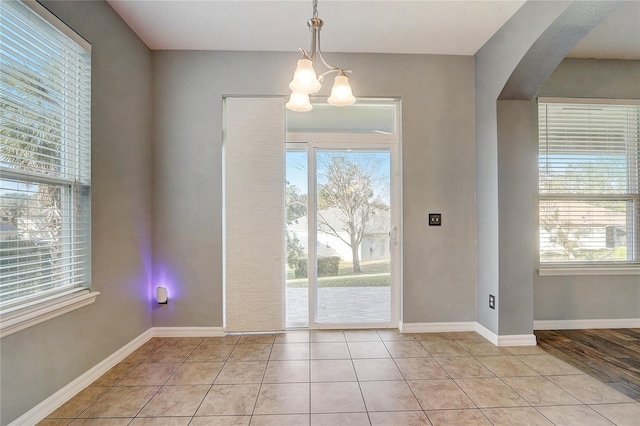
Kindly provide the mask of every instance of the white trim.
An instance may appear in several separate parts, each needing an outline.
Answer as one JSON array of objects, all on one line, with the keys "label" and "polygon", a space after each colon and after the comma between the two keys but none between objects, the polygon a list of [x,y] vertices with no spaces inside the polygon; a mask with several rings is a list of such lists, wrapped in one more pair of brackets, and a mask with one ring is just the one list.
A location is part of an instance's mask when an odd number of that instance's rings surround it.
[{"label": "white trim", "polygon": [[[8,426],[17,426],[27,424],[35,424],[42,420],[133,352],[153,337],[217,337],[226,335],[223,327],[152,327],[48,398],[12,422]],[[499,336],[477,322],[445,322],[423,323],[405,323],[399,321],[399,330],[404,333],[452,332],[469,331],[476,331],[486,339],[498,346],[536,346],[536,341],[535,335],[509,335]],[[640,328],[640,318],[627,319],[562,320],[544,320],[534,321],[534,330],[550,329],[620,328]]]},{"label": "white trim", "polygon": [[490,342],[497,346],[536,346],[536,338],[534,334],[526,335],[497,335],[479,323],[475,322],[454,322],[420,323],[404,323],[400,322],[399,329],[402,333],[419,333],[444,332],[475,331]]},{"label": "white trim", "polygon": [[537,342],[536,337],[533,333],[528,335],[499,335],[498,338],[497,346],[537,346]]},{"label": "white trim", "polygon": [[536,336],[534,334],[516,335],[497,335],[479,323],[476,323],[476,332],[492,343],[497,346],[537,346]]},{"label": "white trim", "polygon": [[28,424],[35,424],[42,420],[104,374],[153,337],[220,337],[225,335],[224,327],[152,327],[92,368],[39,404],[12,422],[8,426],[16,426]]},{"label": "white trim", "polygon": [[[389,322],[381,323],[319,323],[315,321],[317,306],[317,295],[313,285],[308,287],[308,326],[309,330],[322,329],[399,328],[399,319],[401,310],[402,274],[402,240],[403,232],[402,209],[402,179],[401,102],[399,98],[375,99],[375,103],[382,102],[386,105],[395,105],[396,132],[392,134],[358,133],[286,132],[287,149],[291,145],[298,144],[297,150],[307,153],[307,179],[308,183],[307,196],[308,201],[307,212],[316,212],[317,173],[316,154],[317,150],[349,150],[365,152],[383,150],[388,150],[390,157],[390,173],[389,180],[391,191],[391,209],[390,228],[395,229],[397,242],[390,248],[391,274],[391,314]],[[311,213],[308,222],[307,233],[308,237],[307,256],[313,263],[317,257],[317,218]],[[316,268],[308,268],[308,282],[313,283],[317,282]]]},{"label": "white trim", "polygon": [[154,327],[149,330],[151,330],[153,337],[221,337],[225,336],[225,329],[222,327]]},{"label": "white trim", "polygon": [[2,338],[35,325],[72,311],[94,303],[100,292],[85,290],[73,294],[41,305],[21,310],[6,316],[0,320],[0,338]]},{"label": "white trim", "polygon": [[640,275],[640,266],[631,266],[595,266],[591,267],[587,266],[573,267],[558,267],[548,266],[540,267],[538,271],[538,276],[585,276],[608,275]]},{"label": "white trim", "polygon": [[616,105],[640,105],[640,99],[622,99],[600,98],[565,98],[543,97],[539,97],[537,101],[539,103],[559,103],[582,104],[593,104]]},{"label": "white trim", "polygon": [[497,346],[499,340],[499,336],[481,324],[476,322],[474,331],[475,331],[483,337],[492,343]]},{"label": "white trim", "polygon": [[534,320],[534,330],[556,330],[579,329],[605,329],[609,328],[613,329],[618,328],[640,328],[640,318],[631,318],[627,319],[591,319],[569,320]]},{"label": "white trim", "polygon": [[399,324],[399,328],[402,333],[423,333],[448,332],[471,331],[476,331],[476,322],[435,322],[431,323],[403,323]]},{"label": "white trim", "polygon": [[72,40],[87,52],[91,52],[91,44],[52,13],[47,8],[43,6],[35,0],[22,0],[22,2],[43,19],[59,31]]},{"label": "white trim", "polygon": [[9,424],[9,426],[15,426],[38,423],[104,374],[153,337],[153,329],[149,329],[98,364],[83,374],[42,402]]},{"label": "white trim", "polygon": [[367,329],[399,329],[398,325],[393,322],[379,323],[334,323],[315,323],[313,327],[301,327],[310,330],[334,330]]}]

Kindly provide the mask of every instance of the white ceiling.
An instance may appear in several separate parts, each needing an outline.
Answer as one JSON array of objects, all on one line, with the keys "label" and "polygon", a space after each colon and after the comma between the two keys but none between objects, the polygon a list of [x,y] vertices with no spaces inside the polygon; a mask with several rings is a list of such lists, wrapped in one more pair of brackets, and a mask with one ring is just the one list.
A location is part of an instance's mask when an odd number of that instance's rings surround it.
[{"label": "white ceiling", "polygon": [[[322,51],[327,52],[359,52],[472,55],[524,4],[523,0],[395,0],[377,1],[355,0],[319,0],[318,15],[324,22],[322,33]],[[306,22],[312,15],[312,0],[306,0],[198,0],[108,0],[111,5],[145,43],[150,48],[156,50],[229,50],[252,51],[297,51],[298,47],[309,48],[310,37]],[[628,2],[579,43],[569,56],[629,59],[640,59],[640,0],[633,0]]]}]

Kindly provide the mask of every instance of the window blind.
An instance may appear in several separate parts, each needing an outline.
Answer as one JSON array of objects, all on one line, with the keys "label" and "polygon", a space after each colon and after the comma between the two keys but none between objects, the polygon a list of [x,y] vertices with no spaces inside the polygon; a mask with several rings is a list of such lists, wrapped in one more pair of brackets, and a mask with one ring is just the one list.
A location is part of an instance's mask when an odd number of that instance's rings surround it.
[{"label": "window blind", "polygon": [[539,155],[540,263],[639,263],[640,207],[640,141],[640,107],[637,101],[629,101],[618,104],[594,100],[565,100],[558,102],[543,99],[539,104]]},{"label": "window blind", "polygon": [[284,328],[285,308],[285,206],[284,192],[285,186],[285,111],[283,98],[225,98],[225,138],[224,143],[225,175],[225,290],[226,330],[231,332],[280,330]]},{"label": "window blind", "polygon": [[8,312],[72,292],[90,284],[90,83],[91,60],[88,44],[79,40],[78,36],[71,38],[57,27],[65,26],[40,6],[16,1],[3,1],[0,5],[0,75],[0,296],[0,310]]}]

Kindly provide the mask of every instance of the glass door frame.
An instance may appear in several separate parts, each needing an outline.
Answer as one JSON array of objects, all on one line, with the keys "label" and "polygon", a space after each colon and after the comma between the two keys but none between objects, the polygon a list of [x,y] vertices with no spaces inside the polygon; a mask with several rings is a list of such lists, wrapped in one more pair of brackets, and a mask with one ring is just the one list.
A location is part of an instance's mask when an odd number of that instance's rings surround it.
[{"label": "glass door frame", "polygon": [[[308,329],[317,329],[397,328],[401,314],[402,260],[402,187],[400,135],[398,130],[395,134],[365,133],[287,133],[287,142],[299,148],[305,143],[307,148],[308,170],[308,268],[308,296],[309,308]],[[391,221],[390,225],[391,299],[391,316],[389,322],[345,323],[316,323],[317,275],[317,245],[316,188],[317,184],[316,155],[317,150],[369,151],[382,150],[390,152]],[[399,104],[397,108],[399,114]]]}]

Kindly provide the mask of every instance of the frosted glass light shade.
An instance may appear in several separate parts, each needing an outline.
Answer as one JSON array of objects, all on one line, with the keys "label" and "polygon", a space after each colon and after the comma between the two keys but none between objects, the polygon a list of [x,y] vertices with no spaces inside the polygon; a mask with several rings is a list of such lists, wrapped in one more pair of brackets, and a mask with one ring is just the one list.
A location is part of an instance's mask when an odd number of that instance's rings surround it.
[{"label": "frosted glass light shade", "polygon": [[310,94],[318,92],[321,87],[321,83],[319,82],[311,60],[304,58],[298,60],[296,69],[294,73],[293,80],[290,82],[289,87],[292,91],[305,94]]},{"label": "frosted glass light shade", "polygon": [[305,93],[293,92],[290,96],[289,102],[286,103],[286,107],[290,110],[298,112],[306,112],[312,110],[313,106],[311,104],[309,99],[309,95]]},{"label": "frosted glass light shade", "polygon": [[352,91],[348,81],[348,77],[343,73],[341,73],[336,76],[333,87],[332,86],[331,94],[327,101],[330,105],[337,106],[345,106],[352,105],[356,100],[352,93]]}]

